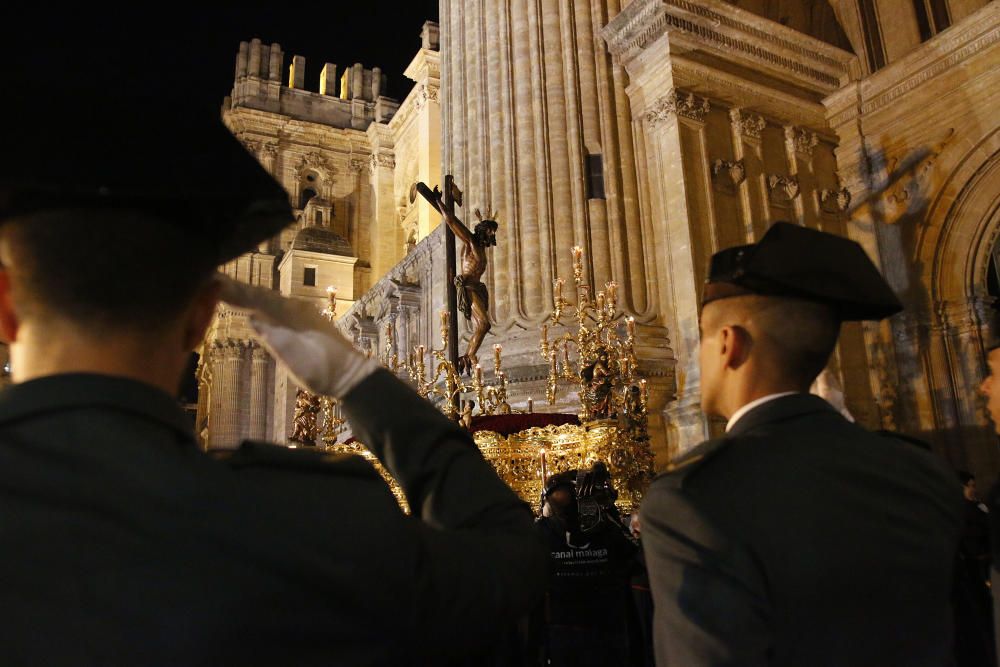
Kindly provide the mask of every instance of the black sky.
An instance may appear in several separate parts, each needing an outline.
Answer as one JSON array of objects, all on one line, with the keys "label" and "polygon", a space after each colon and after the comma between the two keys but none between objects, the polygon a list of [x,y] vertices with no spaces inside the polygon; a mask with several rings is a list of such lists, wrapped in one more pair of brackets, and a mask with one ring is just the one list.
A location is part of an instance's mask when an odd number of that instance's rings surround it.
[{"label": "black sky", "polygon": [[61,10],[51,6],[3,11],[0,22],[5,48],[4,74],[7,90],[25,94],[60,87],[66,90],[66,103],[72,103],[72,92],[91,85],[110,86],[109,95],[130,95],[143,102],[165,97],[169,101],[179,95],[188,96],[188,102],[218,106],[230,91],[239,42],[257,37],[266,43],[279,42],[285,54],[283,79],[286,83],[292,54],[306,56],[306,89],[318,90],[319,72],[325,62],[337,63],[339,70],[358,61],[368,67],[379,66],[388,77],[390,95],[402,99],[413,85],[401,74],[419,48],[421,26],[425,20],[437,20],[438,0],[423,0],[398,3],[362,2],[333,2],[312,6],[288,2],[287,9],[221,8],[152,11],[147,9],[81,9]]}]

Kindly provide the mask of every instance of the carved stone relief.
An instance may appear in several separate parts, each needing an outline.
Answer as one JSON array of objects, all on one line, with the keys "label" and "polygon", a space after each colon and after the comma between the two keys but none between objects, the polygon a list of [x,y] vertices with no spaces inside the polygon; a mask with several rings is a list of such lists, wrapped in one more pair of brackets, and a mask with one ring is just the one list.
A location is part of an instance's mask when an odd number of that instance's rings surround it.
[{"label": "carved stone relief", "polygon": [[800,186],[797,178],[793,176],[784,176],[772,174],[768,176],[767,181],[771,202],[773,205],[782,206],[788,206],[800,193]]},{"label": "carved stone relief", "polygon": [[851,194],[847,188],[840,188],[839,190],[827,189],[822,189],[819,194],[821,210],[826,213],[833,214],[838,214],[846,212],[851,202]]},{"label": "carved stone relief", "polygon": [[716,159],[712,165],[713,184],[719,189],[728,192],[734,192],[737,187],[745,181],[746,173],[743,160],[729,161],[720,159]]}]

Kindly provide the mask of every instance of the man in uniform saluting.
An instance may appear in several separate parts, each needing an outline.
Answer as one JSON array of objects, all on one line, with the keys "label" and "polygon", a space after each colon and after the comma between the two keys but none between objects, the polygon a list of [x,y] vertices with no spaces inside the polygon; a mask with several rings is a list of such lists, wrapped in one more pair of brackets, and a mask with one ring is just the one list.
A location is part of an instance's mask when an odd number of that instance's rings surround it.
[{"label": "man in uniform saluting", "polygon": [[672,667],[793,667],[944,666],[950,664],[952,648],[950,596],[955,555],[962,525],[962,494],[953,474],[930,453],[894,438],[871,433],[845,419],[823,399],[807,394],[811,383],[828,362],[843,320],[878,320],[902,310],[899,301],[859,245],[843,238],[785,223],[775,223],[758,243],[724,250],[713,256],[704,295],[700,324],[701,405],[705,413],[728,419],[725,435],[697,446],[653,482],[641,509],[644,545],[655,606],[654,630],[657,664]]},{"label": "man in uniform saluting", "polygon": [[[534,606],[544,590],[548,554],[534,531],[531,512],[499,479],[466,433],[390,374],[358,353],[312,305],[215,277],[216,266],[254,248],[292,221],[286,193],[227,132],[211,109],[189,108],[164,93],[159,107],[136,104],[143,80],[104,81],[101,67],[87,74],[81,100],[59,87],[9,99],[11,133],[0,169],[0,336],[10,344],[13,383],[0,397],[0,665],[443,665],[490,651],[510,623]],[[404,516],[379,474],[361,460],[250,442],[222,461],[201,452],[176,398],[190,350],[200,342],[220,297],[252,312],[262,341],[310,391],[339,398],[357,437],[372,449],[403,487],[414,516]],[[90,123],[50,123],[45,110],[65,113],[64,93]]]}]

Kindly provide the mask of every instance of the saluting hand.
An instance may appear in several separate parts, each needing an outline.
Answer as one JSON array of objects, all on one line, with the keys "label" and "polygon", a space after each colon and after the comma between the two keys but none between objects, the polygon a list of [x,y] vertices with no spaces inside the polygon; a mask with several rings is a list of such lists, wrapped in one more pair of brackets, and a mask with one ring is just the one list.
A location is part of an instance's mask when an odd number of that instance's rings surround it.
[{"label": "saluting hand", "polygon": [[358,352],[333,323],[321,316],[314,304],[304,300],[284,297],[271,290],[239,282],[219,273],[217,279],[221,286],[220,299],[233,306],[251,310],[250,322],[265,348],[276,358],[285,364],[297,383],[313,393],[341,398],[378,368],[377,363]]}]

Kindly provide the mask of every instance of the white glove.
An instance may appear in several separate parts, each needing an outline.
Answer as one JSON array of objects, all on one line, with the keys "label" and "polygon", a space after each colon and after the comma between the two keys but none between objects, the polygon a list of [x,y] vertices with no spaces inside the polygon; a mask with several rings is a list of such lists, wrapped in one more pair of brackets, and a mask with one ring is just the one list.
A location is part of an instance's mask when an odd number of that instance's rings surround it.
[{"label": "white glove", "polygon": [[297,383],[313,393],[341,398],[379,367],[376,362],[360,354],[332,323],[319,314],[315,304],[302,300],[284,297],[271,290],[238,282],[218,273],[217,279],[221,286],[220,299],[236,307],[253,310],[250,322],[266,349],[276,358],[285,364]]}]

